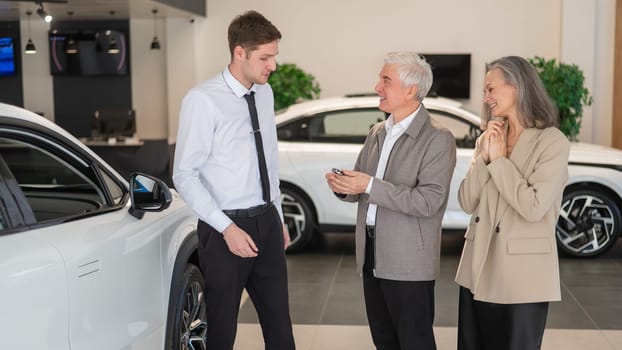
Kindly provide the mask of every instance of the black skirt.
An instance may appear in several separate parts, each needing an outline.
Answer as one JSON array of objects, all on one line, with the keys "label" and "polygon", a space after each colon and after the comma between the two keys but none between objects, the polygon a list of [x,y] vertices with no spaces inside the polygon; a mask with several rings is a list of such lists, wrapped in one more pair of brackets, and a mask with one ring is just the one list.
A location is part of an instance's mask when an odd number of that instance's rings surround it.
[{"label": "black skirt", "polygon": [[478,301],[474,300],[471,291],[464,287],[460,287],[459,304],[458,343],[458,350],[537,350],[541,348],[548,310],[548,302],[509,304],[501,304]]}]

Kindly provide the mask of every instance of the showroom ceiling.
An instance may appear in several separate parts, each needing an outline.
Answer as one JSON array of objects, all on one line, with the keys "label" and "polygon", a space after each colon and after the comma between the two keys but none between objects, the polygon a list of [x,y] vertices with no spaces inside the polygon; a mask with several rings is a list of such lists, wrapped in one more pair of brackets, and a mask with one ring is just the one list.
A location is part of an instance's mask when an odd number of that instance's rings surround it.
[{"label": "showroom ceiling", "polygon": [[0,21],[8,21],[25,19],[27,10],[35,13],[41,2],[46,12],[54,16],[54,20],[126,20],[130,18],[152,18],[152,11],[154,8],[158,9],[158,17],[169,17],[190,18],[197,17],[197,14],[182,10],[175,7],[163,4],[162,2],[175,3],[175,1],[167,0],[160,1],[148,0],[46,0],[42,1],[6,0],[0,0]]}]

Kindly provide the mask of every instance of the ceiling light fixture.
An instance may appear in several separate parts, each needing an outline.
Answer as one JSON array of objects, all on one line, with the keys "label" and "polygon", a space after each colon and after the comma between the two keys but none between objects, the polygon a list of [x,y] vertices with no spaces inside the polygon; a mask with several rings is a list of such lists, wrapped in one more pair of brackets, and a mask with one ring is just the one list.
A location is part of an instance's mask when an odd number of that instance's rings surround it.
[{"label": "ceiling light fixture", "polygon": [[154,8],[152,11],[153,15],[154,31],[154,37],[151,43],[150,48],[152,50],[160,50],[160,43],[157,37],[156,24],[156,15],[158,12],[158,10]]},{"label": "ceiling light fixture", "polygon": [[116,40],[112,34],[112,31],[108,30],[107,29],[106,34],[106,35],[108,39],[108,47],[107,52],[110,54],[117,54],[121,51],[120,50]]},{"label": "ceiling light fixture", "polygon": [[75,41],[73,37],[70,37],[67,42],[66,45],[65,52],[68,54],[77,54],[78,52],[78,45],[76,41]]},{"label": "ceiling light fixture", "polygon": [[39,6],[39,7],[36,12],[41,18],[43,18],[46,23],[50,23],[53,19],[52,15],[48,14],[44,9],[42,1],[35,1],[35,4]]},{"label": "ceiling light fixture", "polygon": [[[65,53],[68,54],[77,54],[79,50],[78,45],[73,35],[68,37],[68,39],[65,46]],[[67,15],[71,17],[75,13],[72,11],[67,11]]]},{"label": "ceiling light fixture", "polygon": [[26,13],[28,17],[28,32],[29,36],[28,41],[25,47],[25,54],[34,54],[37,52],[34,44],[31,38],[31,34],[30,17],[33,13],[31,11],[27,11]]},{"label": "ceiling light fixture", "polygon": [[[118,54],[120,51],[118,44],[111,30],[106,30],[105,34],[108,40],[108,46],[107,53],[112,54]],[[110,9],[109,14],[112,16],[116,15],[116,11]]]}]

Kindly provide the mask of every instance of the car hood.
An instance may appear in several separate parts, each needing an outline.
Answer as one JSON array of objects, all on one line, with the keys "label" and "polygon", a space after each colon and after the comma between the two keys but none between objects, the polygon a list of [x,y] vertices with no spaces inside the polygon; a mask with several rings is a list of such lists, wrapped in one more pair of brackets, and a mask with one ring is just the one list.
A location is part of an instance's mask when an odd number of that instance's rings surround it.
[{"label": "car hood", "polygon": [[569,159],[569,163],[578,163],[601,164],[615,165],[622,166],[622,150],[612,148],[600,145],[578,142],[572,142]]}]

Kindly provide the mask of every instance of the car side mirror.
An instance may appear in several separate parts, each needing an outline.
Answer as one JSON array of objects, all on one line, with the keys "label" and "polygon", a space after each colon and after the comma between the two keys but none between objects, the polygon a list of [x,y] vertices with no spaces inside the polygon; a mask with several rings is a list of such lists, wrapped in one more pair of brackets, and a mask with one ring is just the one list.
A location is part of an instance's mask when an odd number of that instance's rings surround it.
[{"label": "car side mirror", "polygon": [[145,174],[139,173],[132,173],[130,176],[130,186],[131,206],[129,210],[130,214],[139,219],[143,217],[145,212],[156,212],[164,210],[169,207],[172,201],[172,195],[167,185],[161,180]]}]

